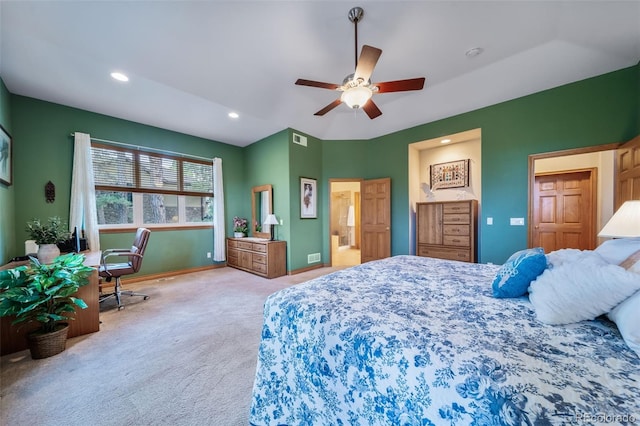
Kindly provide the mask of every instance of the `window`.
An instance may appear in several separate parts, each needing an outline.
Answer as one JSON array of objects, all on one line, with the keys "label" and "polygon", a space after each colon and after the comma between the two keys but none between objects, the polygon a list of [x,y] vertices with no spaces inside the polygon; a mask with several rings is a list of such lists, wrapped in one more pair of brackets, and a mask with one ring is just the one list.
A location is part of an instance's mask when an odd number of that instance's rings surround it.
[{"label": "window", "polygon": [[92,158],[95,181],[97,216],[100,229],[113,228],[147,226],[155,227],[211,224],[213,219],[213,165],[207,161],[177,157],[158,153],[93,143],[92,148]]}]

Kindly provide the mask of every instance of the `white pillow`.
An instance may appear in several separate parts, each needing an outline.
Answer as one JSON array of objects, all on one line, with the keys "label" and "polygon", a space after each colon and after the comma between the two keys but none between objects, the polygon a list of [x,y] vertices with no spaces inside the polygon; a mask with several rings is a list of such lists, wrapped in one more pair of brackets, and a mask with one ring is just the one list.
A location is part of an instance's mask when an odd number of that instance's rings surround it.
[{"label": "white pillow", "polygon": [[607,240],[597,247],[594,251],[598,253],[609,263],[619,265],[632,254],[640,249],[640,237],[635,238],[623,238]]},{"label": "white pillow", "polygon": [[570,248],[562,249],[550,252],[546,256],[547,258],[548,268],[553,268],[567,263],[584,262],[597,265],[606,265],[610,263],[604,258],[601,255],[590,250],[582,250]]},{"label": "white pillow", "polygon": [[[610,264],[602,264],[600,256],[596,253],[582,252],[579,259],[574,262],[566,262],[547,270],[531,283],[529,290],[529,298],[540,321],[550,324],[565,324],[593,319],[598,316],[606,313],[640,289],[640,276],[619,266]],[[590,257],[593,261],[589,262]]]},{"label": "white pillow", "polygon": [[628,346],[640,357],[640,290],[614,308],[607,316],[616,323],[621,334]]}]

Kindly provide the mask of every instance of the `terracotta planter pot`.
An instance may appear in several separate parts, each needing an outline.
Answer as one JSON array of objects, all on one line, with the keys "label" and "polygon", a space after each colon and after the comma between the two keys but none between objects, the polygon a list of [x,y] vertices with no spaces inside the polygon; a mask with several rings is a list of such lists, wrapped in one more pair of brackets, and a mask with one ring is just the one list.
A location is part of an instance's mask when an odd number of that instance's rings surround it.
[{"label": "terracotta planter pot", "polygon": [[55,332],[48,333],[44,333],[40,331],[35,331],[27,335],[28,343],[32,359],[40,359],[50,357],[62,352],[66,349],[66,344],[69,325],[66,323],[59,323]]}]

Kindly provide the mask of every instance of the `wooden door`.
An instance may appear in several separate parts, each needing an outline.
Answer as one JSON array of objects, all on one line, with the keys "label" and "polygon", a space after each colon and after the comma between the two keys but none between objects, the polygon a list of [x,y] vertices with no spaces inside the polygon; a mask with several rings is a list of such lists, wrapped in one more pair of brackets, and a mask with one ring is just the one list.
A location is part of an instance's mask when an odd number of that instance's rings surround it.
[{"label": "wooden door", "polygon": [[617,151],[616,191],[615,206],[616,211],[625,201],[632,200],[640,200],[640,136],[638,136],[621,146]]},{"label": "wooden door", "polygon": [[390,240],[391,228],[390,208],[391,202],[391,185],[390,178],[383,178],[381,179],[367,180],[363,181],[361,188],[361,259],[362,263],[391,256],[391,242]]},{"label": "wooden door", "polygon": [[596,186],[596,169],[535,175],[533,206],[533,247],[543,247],[546,253],[564,248],[574,248],[582,250],[590,250],[595,248]]}]

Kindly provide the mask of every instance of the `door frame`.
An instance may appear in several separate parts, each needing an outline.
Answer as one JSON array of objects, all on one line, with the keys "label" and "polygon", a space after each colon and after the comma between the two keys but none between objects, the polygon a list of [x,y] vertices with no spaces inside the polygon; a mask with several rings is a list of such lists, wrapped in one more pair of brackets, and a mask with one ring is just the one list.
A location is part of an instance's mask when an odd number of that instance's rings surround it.
[{"label": "door frame", "polygon": [[[625,142],[619,142],[617,143],[613,143],[587,147],[563,150],[534,154],[530,154],[528,157],[528,197],[527,246],[532,247],[534,229],[533,228],[533,203],[535,179],[535,161],[542,159],[560,157],[573,155],[599,152],[604,151],[615,150],[622,146]],[[596,206],[600,206],[600,200],[597,200]],[[616,192],[616,187],[612,189]]]},{"label": "door frame", "polygon": [[330,267],[333,263],[332,254],[332,241],[331,228],[332,196],[332,183],[349,182],[358,183],[361,189],[363,178],[329,178],[328,181],[329,204],[328,233],[328,251],[329,255],[328,264]]}]

